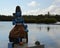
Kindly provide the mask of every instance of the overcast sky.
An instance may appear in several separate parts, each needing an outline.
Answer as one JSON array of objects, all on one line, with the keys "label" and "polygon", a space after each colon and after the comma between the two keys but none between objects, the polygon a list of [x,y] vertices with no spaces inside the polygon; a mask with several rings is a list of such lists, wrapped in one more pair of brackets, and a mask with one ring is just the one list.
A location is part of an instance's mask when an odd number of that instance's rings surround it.
[{"label": "overcast sky", "polygon": [[45,14],[49,11],[51,14],[60,14],[60,0],[0,0],[0,14],[7,15],[12,15],[13,12],[14,14],[16,6],[19,5],[20,6],[22,10],[22,14],[28,15],[32,15]]}]

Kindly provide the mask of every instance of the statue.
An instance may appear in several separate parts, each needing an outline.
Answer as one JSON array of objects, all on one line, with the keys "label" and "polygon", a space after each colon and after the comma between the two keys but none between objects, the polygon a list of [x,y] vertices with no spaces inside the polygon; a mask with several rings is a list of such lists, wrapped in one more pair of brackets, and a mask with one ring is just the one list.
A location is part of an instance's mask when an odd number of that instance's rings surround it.
[{"label": "statue", "polygon": [[28,41],[28,34],[27,25],[24,24],[24,20],[21,14],[22,13],[21,10],[20,6],[17,6],[15,12],[14,14],[13,12],[13,20],[12,21],[14,26],[15,24],[14,28],[10,31],[9,37],[9,41],[12,42],[17,43],[22,42],[22,39],[25,38],[26,38],[26,44]]},{"label": "statue", "polygon": [[17,6],[15,12],[16,13],[13,13],[14,18],[13,19],[13,25],[15,25],[17,23],[24,23],[24,21],[22,17],[21,18],[22,15],[20,14],[22,14],[20,6]]}]

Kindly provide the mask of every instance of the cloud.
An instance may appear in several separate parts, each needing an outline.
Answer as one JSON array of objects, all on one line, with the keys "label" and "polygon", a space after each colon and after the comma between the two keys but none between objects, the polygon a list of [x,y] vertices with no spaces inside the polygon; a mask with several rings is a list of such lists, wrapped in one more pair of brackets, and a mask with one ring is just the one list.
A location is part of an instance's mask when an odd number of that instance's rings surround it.
[{"label": "cloud", "polygon": [[[23,14],[27,15],[25,14],[30,15],[34,15],[43,14],[47,14],[49,12],[52,14],[59,14],[60,16],[60,0],[54,0],[52,4],[46,8],[41,9],[39,8],[34,10],[30,10],[23,13]],[[31,1],[33,2],[29,3],[29,7],[30,6],[34,7],[38,5],[36,1]]]},{"label": "cloud", "polygon": [[30,10],[23,13],[23,14],[28,15],[37,15],[39,11],[39,9],[34,9],[36,10]]},{"label": "cloud", "polygon": [[59,3],[60,1],[60,0],[54,0],[54,3]]},{"label": "cloud", "polygon": [[39,4],[35,1],[33,1],[27,4],[29,5],[27,6],[34,7],[41,5]]},{"label": "cloud", "polygon": [[52,14],[59,14],[60,12],[60,7],[55,5],[53,5],[49,6],[49,7],[44,9],[44,12],[48,12],[48,11]]},{"label": "cloud", "polygon": [[[60,0],[54,0],[54,1],[50,7],[52,8],[50,11],[51,13],[56,14],[60,14]],[[54,7],[51,7],[52,6]]]},{"label": "cloud", "polygon": [[53,5],[60,6],[60,0],[54,0]]},{"label": "cloud", "polygon": [[49,12],[52,14],[60,14],[60,7],[55,5],[52,5],[47,8],[41,9],[39,9],[39,8],[34,10],[30,10],[23,13],[26,15],[26,14],[29,15],[36,15],[43,14],[47,14]]}]

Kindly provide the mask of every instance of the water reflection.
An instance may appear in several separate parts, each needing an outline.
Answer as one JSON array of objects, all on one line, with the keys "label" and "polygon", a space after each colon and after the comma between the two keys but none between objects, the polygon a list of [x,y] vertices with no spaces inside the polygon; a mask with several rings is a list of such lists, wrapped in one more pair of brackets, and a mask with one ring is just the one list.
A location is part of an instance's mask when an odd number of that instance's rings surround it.
[{"label": "water reflection", "polygon": [[46,29],[48,33],[50,29],[50,27],[48,26],[46,27],[40,27],[42,26],[38,27],[38,28],[40,31],[44,29],[45,28],[45,31]]},{"label": "water reflection", "polygon": [[[28,43],[32,43],[32,44],[35,43],[35,41],[37,41],[37,40],[40,41],[40,43],[45,45],[45,48],[60,48],[60,25],[46,25],[46,24],[28,24],[28,30],[30,31],[28,32],[28,40],[30,41]],[[3,48],[3,44],[7,48],[6,46],[7,46],[7,43],[6,44],[4,42],[6,42],[8,40],[8,36],[10,31],[13,27],[11,22],[0,22],[0,48]],[[1,42],[1,40],[4,40],[4,42]],[[6,25],[7,24],[7,25]],[[6,40],[6,41],[5,40]],[[5,45],[4,44],[5,44]]]},{"label": "water reflection", "polygon": [[47,30],[49,33],[50,28],[48,25]]},{"label": "water reflection", "polygon": [[50,32],[50,31],[54,32],[60,28],[60,26],[58,25],[39,25],[36,27],[39,31],[40,29],[40,33],[42,31]]},{"label": "water reflection", "polygon": [[[35,30],[34,33],[33,37],[34,36],[36,37],[34,38],[41,42],[41,44],[45,44],[45,48],[60,48],[60,42],[59,44],[60,40],[59,42],[60,38],[60,34],[59,36],[60,32],[60,25],[43,25],[39,24],[35,26],[38,26],[34,28],[37,28],[33,30]],[[36,31],[38,33],[35,34]]]}]

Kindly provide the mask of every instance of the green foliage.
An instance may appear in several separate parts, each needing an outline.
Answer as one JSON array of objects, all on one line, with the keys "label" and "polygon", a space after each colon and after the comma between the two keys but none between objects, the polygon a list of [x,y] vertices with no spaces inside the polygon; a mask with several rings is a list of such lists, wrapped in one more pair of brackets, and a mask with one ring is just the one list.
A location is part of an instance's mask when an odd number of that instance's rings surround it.
[{"label": "green foliage", "polygon": [[54,18],[45,18],[44,21],[46,23],[56,23],[58,21]]},{"label": "green foliage", "polygon": [[[57,23],[55,22],[60,21],[60,15],[52,16],[49,15],[49,18],[48,15],[40,15],[36,16],[30,15],[26,15],[24,16],[23,14],[22,18],[23,17],[26,23]],[[14,16],[8,16],[0,15],[0,21],[12,21],[13,17]]]}]

